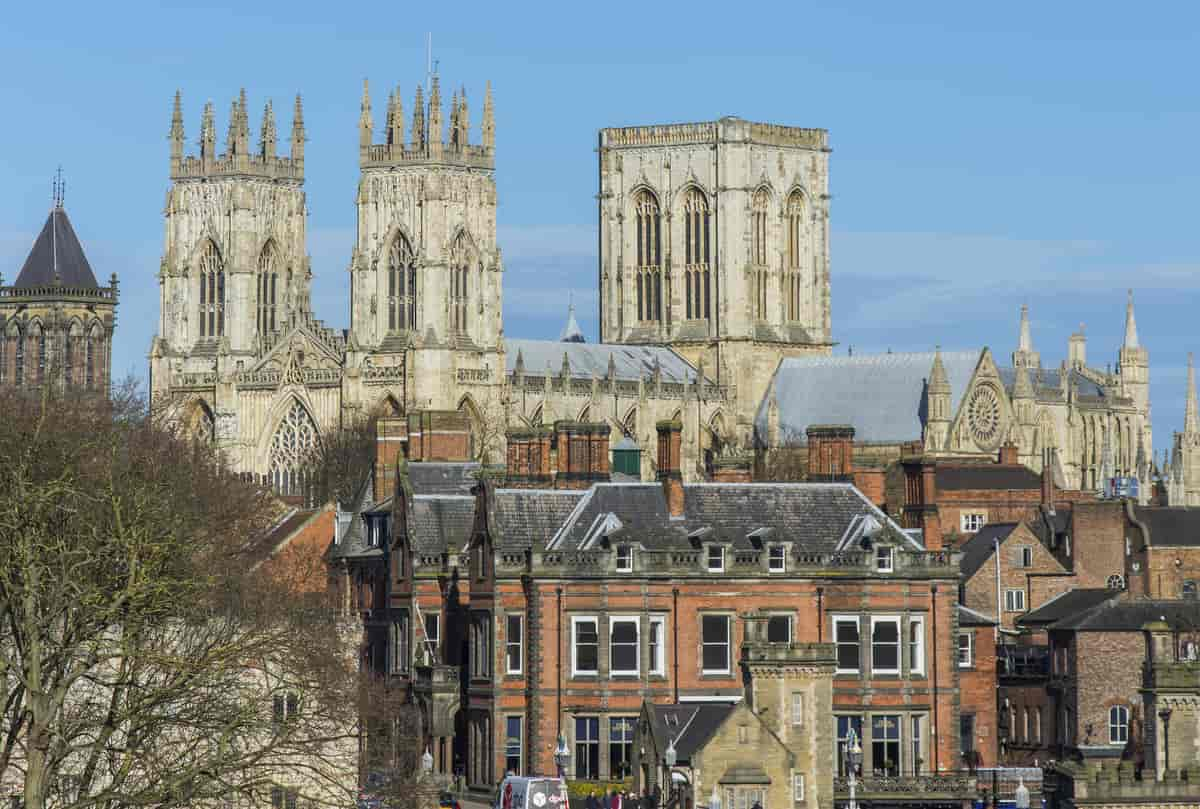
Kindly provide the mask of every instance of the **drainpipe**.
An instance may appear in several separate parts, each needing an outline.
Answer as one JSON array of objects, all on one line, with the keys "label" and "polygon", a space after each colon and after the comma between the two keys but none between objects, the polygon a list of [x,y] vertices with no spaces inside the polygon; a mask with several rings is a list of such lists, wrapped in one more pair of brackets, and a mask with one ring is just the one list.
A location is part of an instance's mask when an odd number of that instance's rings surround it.
[{"label": "drainpipe", "polygon": [[818,617],[818,643],[823,642],[823,587],[818,586],[816,589],[817,595]]},{"label": "drainpipe", "polygon": [[679,665],[678,642],[678,604],[679,588],[675,587],[672,591],[673,601],[672,618],[673,640],[673,681],[674,703],[679,704]]},{"label": "drainpipe", "polygon": [[1002,621],[1002,601],[1000,555],[1000,543],[998,537],[994,542],[995,568],[996,601],[997,615],[997,622],[994,632],[994,641],[998,643],[1000,636],[1000,629]]},{"label": "drainpipe", "polygon": [[938,632],[937,627],[937,584],[931,586],[931,621],[933,636],[933,689],[932,700],[934,731],[933,736],[933,771],[936,775],[940,770],[939,765],[940,730],[939,713],[939,655],[937,647]]},{"label": "drainpipe", "polygon": [[556,659],[557,670],[556,683],[556,697],[557,705],[556,714],[557,736],[561,737],[562,733],[562,646],[563,630],[562,623],[563,613],[562,608],[563,588],[560,584],[556,589],[557,599],[557,611],[558,615],[557,626]]}]

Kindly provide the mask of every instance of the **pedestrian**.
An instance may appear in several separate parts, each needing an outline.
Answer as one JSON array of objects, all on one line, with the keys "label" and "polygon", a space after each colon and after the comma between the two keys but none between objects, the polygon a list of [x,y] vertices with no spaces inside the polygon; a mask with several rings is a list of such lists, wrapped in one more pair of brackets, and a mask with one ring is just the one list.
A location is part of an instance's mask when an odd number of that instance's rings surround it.
[{"label": "pedestrian", "polygon": [[655,809],[652,796],[648,787],[644,787],[641,802],[642,809]]},{"label": "pedestrian", "polygon": [[600,803],[594,789],[589,792],[585,802],[585,809],[600,809]]},{"label": "pedestrian", "polygon": [[611,800],[608,791],[604,790],[601,794],[601,809],[611,809]]},{"label": "pedestrian", "polygon": [[614,788],[612,791],[612,796],[610,805],[610,809],[622,809],[622,796],[620,792]]}]

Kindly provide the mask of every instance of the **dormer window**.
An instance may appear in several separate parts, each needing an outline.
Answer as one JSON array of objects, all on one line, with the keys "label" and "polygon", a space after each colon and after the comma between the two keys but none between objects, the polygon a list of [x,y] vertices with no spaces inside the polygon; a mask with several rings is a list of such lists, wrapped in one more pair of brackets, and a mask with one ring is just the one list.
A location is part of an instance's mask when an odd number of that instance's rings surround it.
[{"label": "dormer window", "polygon": [[706,558],[706,567],[707,571],[717,573],[725,571],[725,550],[723,546],[711,545],[707,547]]},{"label": "dormer window", "polygon": [[894,572],[894,548],[891,546],[878,545],[875,550],[875,566],[877,572],[886,573]]},{"label": "dormer window", "polygon": [[633,548],[629,545],[618,545],[616,549],[616,568],[617,572],[632,572],[633,568]]},{"label": "dormer window", "polygon": [[768,552],[768,563],[770,572],[786,572],[786,550],[784,546],[780,545],[774,545],[769,547]]}]

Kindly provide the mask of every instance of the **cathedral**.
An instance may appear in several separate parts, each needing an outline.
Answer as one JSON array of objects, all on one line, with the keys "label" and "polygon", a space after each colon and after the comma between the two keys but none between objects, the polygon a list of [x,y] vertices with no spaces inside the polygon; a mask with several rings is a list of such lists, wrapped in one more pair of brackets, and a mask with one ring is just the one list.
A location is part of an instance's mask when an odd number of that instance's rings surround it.
[{"label": "cathedral", "polygon": [[992,459],[1000,444],[1016,444],[1020,460],[1036,470],[1049,457],[1062,486],[1100,490],[1114,478],[1147,481],[1152,463],[1148,354],[1138,339],[1131,295],[1116,372],[1089,367],[1083,331],[1071,337],[1066,359],[1059,367],[1043,367],[1024,310],[1012,364],[1000,365],[989,350],[834,357],[830,284],[829,132],[730,118],[710,122],[604,129],[599,132],[599,344],[585,343],[572,315],[559,340],[507,339],[502,320],[504,262],[496,236],[495,111],[490,85],[484,93],[480,126],[473,130],[466,88],[452,91],[448,106],[436,74],[406,110],[399,88],[387,92],[380,134],[369,89],[364,82],[359,121],[357,235],[348,255],[349,329],[335,331],[314,318],[308,296],[312,277],[306,246],[305,128],[300,97],[295,102],[287,155],[281,155],[274,110],[266,103],[256,145],[252,145],[245,92],[232,102],[223,152],[218,153],[213,106],[202,111],[198,154],[186,154],[182,104],[177,93],[170,128],[170,185],[165,204],[166,247],[159,271],[161,320],[150,350],[152,396],[195,435],[220,445],[240,471],[268,480],[282,494],[294,493],[304,456],[330,431],[364,416],[453,409],[469,416],[472,456],[485,463],[502,460],[506,432],[566,421],[606,422],[640,453],[641,477],[654,475],[655,424],[667,418],[683,423],[682,468],[686,480],[705,479],[719,456],[800,443],[811,425],[847,424],[856,430],[856,453],[885,465],[916,441],[933,457]]}]

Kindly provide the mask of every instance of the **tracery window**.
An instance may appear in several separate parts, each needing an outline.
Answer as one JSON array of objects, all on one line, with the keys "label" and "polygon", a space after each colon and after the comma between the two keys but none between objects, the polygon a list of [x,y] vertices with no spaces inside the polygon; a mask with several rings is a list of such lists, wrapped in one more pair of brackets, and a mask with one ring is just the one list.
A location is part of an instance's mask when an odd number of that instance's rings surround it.
[{"label": "tracery window", "polygon": [[661,213],[657,198],[648,190],[644,189],[638,192],[635,203],[635,214],[637,233],[637,256],[636,293],[638,320],[645,322],[658,322],[662,320],[662,258]]},{"label": "tracery window", "polygon": [[221,337],[224,332],[225,304],[225,275],[223,263],[214,244],[209,240],[202,252],[199,263],[200,294],[199,299],[200,337]]},{"label": "tracery window", "polygon": [[[87,389],[98,389],[101,385],[100,376],[104,366],[102,355],[104,349],[102,335],[98,324],[93,324],[86,339],[85,350],[86,355],[85,366],[85,385]],[[97,363],[97,359],[102,360]]]},{"label": "tracery window", "polygon": [[710,241],[710,215],[707,198],[698,188],[692,187],[686,193],[684,208],[685,232],[685,284],[686,318],[691,319],[708,319],[711,314]]},{"label": "tracery window", "polygon": [[63,352],[64,368],[64,381],[68,386],[78,384],[80,346],[82,339],[82,329],[78,321],[72,321],[64,338]]},{"label": "tracery window", "polygon": [[804,228],[804,199],[800,191],[791,194],[788,200],[786,214],[787,242],[787,258],[785,266],[785,286],[787,301],[787,320],[797,321],[802,319],[803,284],[801,271],[803,254],[802,243]]},{"label": "tracery window", "polygon": [[768,275],[769,271],[768,262],[767,237],[769,198],[768,190],[761,188],[753,195],[751,215],[751,261],[754,280],[755,316],[759,319],[767,319]]},{"label": "tracery window", "polygon": [[416,257],[410,242],[403,234],[398,234],[389,250],[388,291],[389,331],[416,329],[416,309],[417,287]]},{"label": "tracery window", "polygon": [[260,336],[276,331],[276,314],[278,273],[278,252],[273,241],[269,241],[264,247],[258,259],[257,285],[257,326]]},{"label": "tracery window", "polygon": [[315,422],[300,401],[293,400],[292,405],[281,420],[271,441],[269,467],[272,486],[279,495],[292,495],[301,494],[303,490],[305,467],[318,444],[318,432]]},{"label": "tracery window", "polygon": [[469,239],[465,232],[460,232],[455,240],[451,253],[451,330],[464,335],[467,331],[468,299],[468,279],[470,271],[471,259],[473,253]]},{"label": "tracery window", "polygon": [[18,326],[14,322],[9,329],[9,341],[13,349],[13,365],[12,382],[16,385],[22,385],[24,382],[24,339]]},{"label": "tracery window", "polygon": [[34,321],[31,326],[27,338],[27,352],[32,355],[34,366],[34,382],[38,385],[44,383],[46,367],[46,337],[40,322]]},{"label": "tracery window", "polygon": [[208,444],[215,442],[215,419],[212,412],[204,402],[198,402],[193,413],[190,433],[193,439],[200,443]]}]

